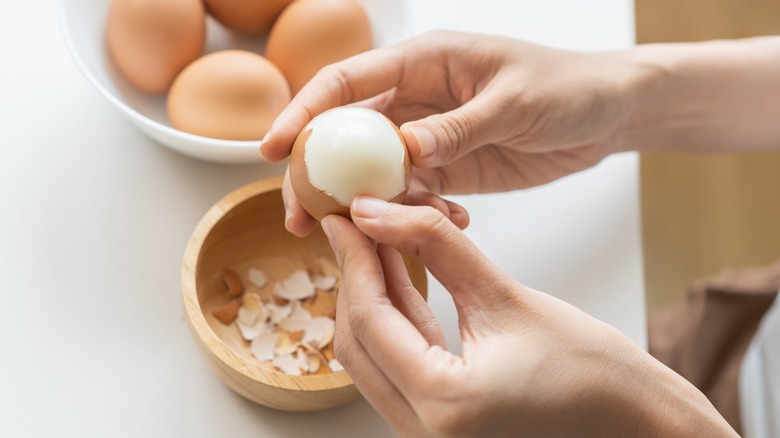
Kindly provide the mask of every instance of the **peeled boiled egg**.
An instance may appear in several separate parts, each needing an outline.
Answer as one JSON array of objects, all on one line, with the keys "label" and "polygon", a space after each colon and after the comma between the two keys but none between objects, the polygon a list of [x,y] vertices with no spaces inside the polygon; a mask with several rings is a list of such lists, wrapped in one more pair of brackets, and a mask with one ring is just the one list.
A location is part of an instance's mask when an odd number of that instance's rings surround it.
[{"label": "peeled boiled egg", "polygon": [[108,51],[112,60],[122,75],[134,86],[144,92],[151,94],[161,94],[167,91],[177,74],[190,63],[200,56],[205,42],[205,10],[200,0],[114,0],[109,11],[106,34]]},{"label": "peeled boiled egg", "polygon": [[283,75],[275,66],[262,56],[248,51],[228,50],[206,55],[189,65],[175,80],[168,95],[167,108],[172,125],[179,130],[202,136],[230,140],[260,140],[268,130],[272,122],[290,101],[290,90]]},{"label": "peeled boiled egg", "polygon": [[322,113],[311,120],[297,138],[292,149],[289,166],[291,184],[300,204],[315,219],[320,220],[328,214],[336,214],[349,217],[349,207],[354,197],[361,195],[374,197],[393,202],[401,202],[405,197],[411,178],[411,164],[406,145],[396,125],[379,112],[362,107],[338,107]]},{"label": "peeled boiled egg", "polygon": [[269,35],[265,53],[268,59],[280,68],[287,79],[293,94],[297,93],[322,67],[371,49],[373,45],[371,25],[365,11],[357,0],[296,0],[285,9],[274,25]]},{"label": "peeled boiled egg", "polygon": [[205,0],[206,9],[214,18],[225,26],[238,32],[246,34],[261,34],[269,31],[273,23],[292,0]]}]

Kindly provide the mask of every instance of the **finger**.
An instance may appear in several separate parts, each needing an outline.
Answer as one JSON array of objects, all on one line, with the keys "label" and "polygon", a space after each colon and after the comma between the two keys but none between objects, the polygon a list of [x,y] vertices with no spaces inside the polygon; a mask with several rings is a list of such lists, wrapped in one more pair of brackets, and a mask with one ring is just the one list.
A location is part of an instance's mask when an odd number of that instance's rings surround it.
[{"label": "finger", "polygon": [[383,269],[388,298],[397,309],[412,323],[428,342],[431,345],[437,345],[446,350],[446,341],[440,325],[427,303],[412,283],[403,259],[397,251],[385,245],[378,245],[377,252]]},{"label": "finger", "polygon": [[391,203],[368,197],[357,197],[351,204],[352,218],[356,226],[369,237],[394,248],[407,255],[418,256],[430,271],[452,295],[461,317],[465,319],[478,318],[491,314],[485,310],[503,310],[509,300],[516,299],[516,282],[491,263],[460,230],[438,210],[428,207],[414,207]]},{"label": "finger", "polygon": [[377,95],[351,104],[351,105],[375,110],[384,114],[389,118],[390,118],[387,112],[388,107],[395,97],[396,88],[393,88]]},{"label": "finger", "polygon": [[[338,360],[346,369],[357,388],[366,399],[383,417],[398,432],[405,436],[419,436],[422,431],[422,426],[416,414],[406,399],[377,366],[352,333],[349,322],[351,316],[349,307],[346,302],[347,292],[337,294],[336,330],[334,341],[334,351]],[[341,291],[345,291],[344,285]]]},{"label": "finger", "polygon": [[331,108],[370,98],[393,88],[402,79],[405,63],[404,52],[398,45],[366,52],[322,69],[305,85],[276,119],[262,143],[260,151],[264,158],[272,162],[280,160],[288,156],[296,137],[313,117]]},{"label": "finger", "polygon": [[304,237],[310,234],[317,225],[317,221],[310,215],[305,210],[298,201],[291,184],[288,168],[285,174],[281,190],[285,212],[285,228],[293,234],[299,237]]},{"label": "finger", "polygon": [[403,124],[400,129],[408,148],[412,162],[416,167],[427,168],[440,167],[452,162],[476,149],[499,139],[508,114],[506,91],[502,92],[494,86],[489,86],[458,108],[441,114],[434,114],[420,120],[412,121]]},{"label": "finger", "polygon": [[410,191],[404,200],[404,204],[412,206],[429,206],[435,208],[447,217],[460,229],[464,229],[469,225],[470,219],[468,212],[465,208],[458,204],[444,199],[434,193],[422,191]]},{"label": "finger", "polygon": [[350,328],[356,339],[363,347],[377,366],[408,400],[418,389],[422,371],[430,369],[427,363],[428,353],[431,347],[423,336],[401,312],[393,306],[387,295],[384,282],[377,282],[376,278],[384,278],[376,253],[368,238],[348,220],[340,216],[330,215],[324,218],[322,222],[323,229],[328,237],[342,271],[342,284],[338,293],[348,311]]}]

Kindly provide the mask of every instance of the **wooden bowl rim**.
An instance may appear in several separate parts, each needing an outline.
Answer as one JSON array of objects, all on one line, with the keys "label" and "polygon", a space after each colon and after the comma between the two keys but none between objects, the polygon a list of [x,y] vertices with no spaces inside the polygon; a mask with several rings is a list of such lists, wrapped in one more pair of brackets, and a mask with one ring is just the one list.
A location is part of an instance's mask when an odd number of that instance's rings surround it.
[{"label": "wooden bowl rim", "polygon": [[213,227],[231,210],[251,198],[281,189],[283,177],[279,176],[253,182],[237,189],[224,197],[208,210],[196,226],[188,242],[184,255],[181,274],[181,291],[187,322],[194,334],[199,337],[203,348],[208,348],[217,359],[232,370],[262,384],[288,390],[307,392],[338,389],[354,384],[346,371],[317,375],[293,376],[265,368],[232,351],[212,329],[204,317],[197,294],[195,269],[204,243]]}]

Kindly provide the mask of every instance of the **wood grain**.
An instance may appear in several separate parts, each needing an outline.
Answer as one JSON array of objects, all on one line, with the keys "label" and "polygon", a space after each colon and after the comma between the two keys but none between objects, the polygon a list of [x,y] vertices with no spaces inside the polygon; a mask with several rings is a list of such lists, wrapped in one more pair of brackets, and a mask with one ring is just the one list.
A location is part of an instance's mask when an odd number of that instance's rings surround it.
[{"label": "wood grain", "polygon": [[[768,263],[780,257],[780,201],[780,154],[726,155],[670,154],[644,154],[641,158],[641,191],[647,306],[649,311],[663,307],[679,298],[694,279],[713,274],[727,267]],[[636,0],[636,28],[638,43],[692,41],[774,34],[780,34],[780,0]]]},{"label": "wood grain", "polygon": [[[317,270],[324,259],[327,266],[335,266],[335,259],[326,238],[319,227],[308,238],[301,239],[293,236],[284,229],[284,212],[280,190],[282,178],[274,178],[247,185],[226,196],[207,212],[194,231],[186,248],[181,272],[182,296],[187,322],[211,368],[225,384],[244,397],[266,406],[287,411],[313,411],[339,406],[357,398],[359,394],[346,372],[330,372],[324,369],[313,375],[293,376],[278,372],[261,364],[249,353],[249,343],[243,340],[234,326],[225,326],[211,315],[211,310],[227,301],[220,277],[223,268],[230,267],[243,274],[249,266],[263,266],[263,271],[271,280],[284,278],[295,269]],[[415,259],[406,259],[413,284],[423,296],[427,296],[427,273],[422,263]],[[323,313],[335,306],[335,292],[319,292],[316,301],[304,304],[313,314]],[[332,345],[323,352],[329,358],[333,357]],[[268,295],[270,290],[251,290],[262,295]],[[244,277],[244,284],[251,287]]]}]

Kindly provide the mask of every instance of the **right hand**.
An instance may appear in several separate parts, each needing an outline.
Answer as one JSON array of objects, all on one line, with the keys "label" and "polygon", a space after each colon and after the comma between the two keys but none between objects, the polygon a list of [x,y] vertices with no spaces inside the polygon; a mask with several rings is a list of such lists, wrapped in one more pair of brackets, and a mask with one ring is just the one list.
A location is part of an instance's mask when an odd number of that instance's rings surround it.
[{"label": "right hand", "polygon": [[[622,334],[567,303],[518,283],[491,263],[455,225],[439,211],[428,207],[410,207],[358,196],[351,205],[353,222],[331,214],[322,223],[342,272],[337,307],[335,353],[363,395],[402,436],[737,436],[705,396],[688,382],[643,351]],[[458,313],[462,354],[451,353],[446,346],[442,329],[430,308],[414,287],[399,253],[417,256],[450,293]]]},{"label": "right hand", "polygon": [[[396,45],[371,51],[324,68],[296,96],[275,122],[261,148],[262,155],[271,161],[280,160],[289,155],[295,139],[311,118],[332,107],[356,103],[379,110],[400,126],[415,168],[413,189],[443,194],[499,192],[536,186],[591,166],[620,147],[619,131],[631,104],[629,91],[632,66],[614,53],[586,54],[548,48],[507,38],[450,32],[434,32]],[[290,217],[288,229],[298,235],[308,234],[315,225],[314,220],[301,208],[288,184],[283,192]]]}]

